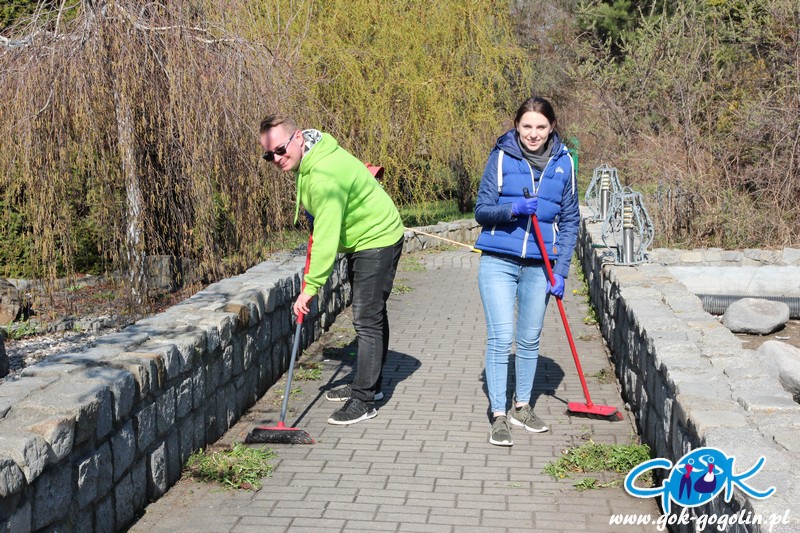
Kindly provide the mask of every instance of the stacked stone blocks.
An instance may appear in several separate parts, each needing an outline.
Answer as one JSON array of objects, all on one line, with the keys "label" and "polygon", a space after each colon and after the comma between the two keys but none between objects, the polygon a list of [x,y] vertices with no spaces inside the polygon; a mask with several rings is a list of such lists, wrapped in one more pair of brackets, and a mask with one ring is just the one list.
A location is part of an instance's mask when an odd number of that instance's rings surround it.
[{"label": "stacked stone blocks", "polygon": [[[288,368],[295,322],[290,307],[300,291],[304,254],[300,250],[254,266],[243,274],[215,283],[167,311],[141,320],[119,332],[101,337],[90,350],[56,356],[25,369],[19,378],[0,383],[0,532],[60,531],[101,532],[124,530],[149,501],[159,498],[180,477],[182,466],[191,453],[217,440]],[[352,299],[344,259],[341,255],[301,329],[301,349],[315,341]],[[452,239],[475,240],[479,227],[473,220],[429,226],[421,230]],[[404,250],[411,251],[440,246],[443,241],[406,231]]]},{"label": "stacked stone blocks", "polygon": [[[730,502],[725,502],[724,492],[707,504],[690,510],[693,515],[738,513],[742,510],[767,516],[784,514],[800,496],[800,446],[786,436],[800,430],[800,407],[767,370],[753,351],[742,349],[740,340],[704,310],[699,299],[672,276],[665,264],[678,264],[687,252],[656,250],[650,263],[632,267],[603,264],[603,249],[591,246],[602,241],[600,224],[583,221],[577,252],[589,287],[591,302],[597,309],[602,333],[608,344],[625,400],[645,442],[651,447],[654,456],[676,461],[691,450],[703,446],[716,447],[735,458],[736,474],[752,467],[760,456],[766,457],[765,467],[750,482],[756,489],[777,488],[769,499],[757,500],[736,489]],[[707,260],[704,254],[712,253],[711,264],[728,254],[730,260],[742,261],[748,258],[767,258],[770,264],[779,263],[786,254],[751,251],[732,253],[710,250],[691,255],[687,260]],[[800,517],[792,516],[790,524],[776,525],[771,531],[800,531]],[[769,527],[737,524],[726,531],[767,531]],[[656,470],[657,484],[669,473]],[[677,527],[676,531],[694,531],[691,524]]]}]

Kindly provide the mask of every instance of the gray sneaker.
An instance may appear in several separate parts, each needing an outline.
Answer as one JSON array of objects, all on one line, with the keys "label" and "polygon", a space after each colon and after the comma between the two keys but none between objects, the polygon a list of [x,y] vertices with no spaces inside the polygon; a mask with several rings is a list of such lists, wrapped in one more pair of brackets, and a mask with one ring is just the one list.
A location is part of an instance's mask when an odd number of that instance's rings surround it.
[{"label": "gray sneaker", "polygon": [[[341,387],[327,391],[325,396],[328,401],[341,402],[347,401],[352,396],[352,384],[348,384]],[[374,401],[381,401],[384,397],[384,393],[379,391],[374,394]]]},{"label": "gray sneaker", "polygon": [[492,425],[489,441],[491,444],[499,446],[513,446],[513,441],[507,417],[503,416],[497,416]]},{"label": "gray sneaker", "polygon": [[538,433],[545,432],[549,429],[545,422],[536,415],[529,404],[526,404],[520,408],[512,407],[508,412],[508,418],[510,423],[515,426],[522,427],[526,430],[531,432]]}]

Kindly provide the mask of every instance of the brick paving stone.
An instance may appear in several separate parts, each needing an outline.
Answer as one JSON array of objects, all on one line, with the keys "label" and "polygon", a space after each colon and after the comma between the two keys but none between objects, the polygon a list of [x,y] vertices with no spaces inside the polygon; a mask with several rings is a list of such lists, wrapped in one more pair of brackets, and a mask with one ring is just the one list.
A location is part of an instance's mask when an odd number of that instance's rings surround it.
[{"label": "brick paving stone", "polygon": [[370,521],[375,519],[375,512],[362,512],[343,509],[339,509],[337,510],[326,510],[323,516],[327,519],[353,520]]},{"label": "brick paving stone", "polygon": [[510,511],[506,510],[502,511],[487,509],[481,511],[481,523],[485,525],[490,525],[500,523],[506,523],[519,528],[531,527],[534,522],[534,516],[532,511]]},{"label": "brick paving stone", "polygon": [[366,489],[370,489],[377,490],[387,488],[401,488],[399,487],[392,487],[384,481],[366,481],[346,480],[342,479],[337,486],[337,488],[347,488]]},{"label": "brick paving stone", "polygon": [[342,479],[342,474],[334,473],[326,473],[322,474],[318,473],[297,473],[292,480],[294,484],[309,484],[313,482],[312,487],[338,487]]},{"label": "brick paving stone", "polygon": [[[471,526],[455,526],[453,532],[456,533],[486,533],[487,529],[485,527]],[[518,531],[518,529],[513,528],[492,527],[492,533],[505,533],[509,531]]]},{"label": "brick paving stone", "polygon": [[238,526],[255,526],[265,528],[273,528],[279,530],[285,530],[292,522],[294,518],[292,517],[273,517],[271,516],[267,518],[247,517],[243,517],[237,525]]},{"label": "brick paving stone", "polygon": [[424,514],[417,514],[411,513],[400,512],[396,513],[381,513],[379,519],[387,521],[394,521],[405,524],[423,524],[427,522],[427,512]]},{"label": "brick paving stone", "polygon": [[[476,522],[481,516],[481,509],[467,509],[445,508],[432,508],[430,514],[430,518],[437,517],[437,523],[441,523],[438,519],[449,517],[469,518],[471,520],[465,525],[469,525]],[[434,521],[429,519],[429,523]]]},{"label": "brick paving stone", "polygon": [[356,500],[357,503],[379,504],[396,504],[401,501],[405,501],[405,498],[399,499],[395,497],[387,496],[383,496],[377,495],[373,496],[369,494],[360,495]]},{"label": "brick paving stone", "polygon": [[[396,532],[401,524],[398,522],[374,521],[363,521],[349,520],[345,525],[344,531],[366,531],[374,533],[379,532]],[[415,526],[420,526],[420,524],[415,524]]]},{"label": "brick paving stone", "polygon": [[302,501],[342,502],[351,503],[356,500],[358,489],[350,489],[338,488],[335,490],[330,490],[329,488],[316,486],[311,488]]},{"label": "brick paving stone", "polygon": [[[635,431],[629,418],[617,424],[567,415],[565,402],[584,399],[555,303],[549,306],[545,321],[534,389],[534,407],[552,428],[541,435],[514,429],[515,446],[506,449],[489,445],[488,401],[483,380],[485,325],[476,283],[479,255],[460,250],[416,254],[426,271],[404,271],[402,265],[397,277],[413,291],[390,296],[389,311],[392,333],[389,358],[384,371],[384,400],[377,403],[378,417],[352,426],[329,426],[326,418],[338,407],[316,390],[301,396],[292,407],[303,416],[299,425],[318,440],[314,446],[273,445],[278,455],[273,476],[263,480],[263,489],[254,493],[220,492],[183,480],[156,501],[130,530],[135,533],[163,531],[269,531],[472,532],[533,531],[538,532],[615,531],[608,523],[612,513],[659,514],[655,501],[629,497],[621,487],[579,492],[573,486],[582,476],[555,481],[541,470],[560,456],[562,450],[592,438],[595,442],[628,443]],[[585,303],[572,296],[576,275],[568,278],[565,305],[586,374],[610,367],[597,328],[581,323],[587,312]],[[344,360],[323,371],[322,389],[352,380],[352,360]],[[598,403],[624,406],[615,384],[589,383],[593,398]],[[278,408],[267,393],[253,411],[276,413]],[[344,332],[352,327],[348,313],[343,313],[332,327]],[[222,440],[247,433],[249,423],[239,422]]]},{"label": "brick paving stone", "polygon": [[453,525],[445,524],[401,524],[399,530],[400,532],[419,533],[451,533],[453,530]]},{"label": "brick paving stone", "polygon": [[287,527],[288,526],[275,524],[271,525],[250,525],[239,523],[230,530],[230,533],[282,533],[286,531]]}]

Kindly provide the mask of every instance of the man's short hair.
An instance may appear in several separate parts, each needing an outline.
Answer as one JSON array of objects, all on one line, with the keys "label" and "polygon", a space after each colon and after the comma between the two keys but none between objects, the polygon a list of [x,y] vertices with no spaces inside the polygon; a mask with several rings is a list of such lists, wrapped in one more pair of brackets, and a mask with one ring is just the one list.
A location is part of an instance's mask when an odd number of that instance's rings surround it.
[{"label": "man's short hair", "polygon": [[298,128],[296,122],[290,117],[286,115],[276,114],[271,114],[262,120],[260,126],[260,134],[263,134],[275,127],[281,125],[285,125],[288,130],[297,130]]}]

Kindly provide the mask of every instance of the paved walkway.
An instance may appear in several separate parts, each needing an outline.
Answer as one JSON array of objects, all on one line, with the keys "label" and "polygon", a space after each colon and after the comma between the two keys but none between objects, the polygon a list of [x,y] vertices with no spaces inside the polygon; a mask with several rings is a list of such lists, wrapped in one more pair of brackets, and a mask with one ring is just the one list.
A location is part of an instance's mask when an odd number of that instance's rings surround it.
[{"label": "paved walkway", "polygon": [[[343,356],[325,359],[322,381],[302,381],[294,412],[287,418],[317,438],[316,445],[273,446],[278,455],[274,472],[259,491],[231,491],[183,479],[160,500],[150,505],[131,532],[400,531],[424,532],[511,531],[573,532],[582,531],[656,531],[655,526],[609,526],[610,515],[620,513],[659,514],[654,500],[633,499],[620,487],[578,492],[573,485],[584,477],[607,478],[596,474],[555,481],[541,470],[560,456],[563,449],[586,442],[630,443],[636,434],[629,418],[615,423],[565,415],[566,401],[582,401],[582,392],[555,304],[548,306],[534,391],[536,412],[550,424],[550,432],[535,435],[516,429],[514,446],[506,449],[488,444],[488,402],[483,381],[484,319],[477,287],[478,255],[460,250],[410,255],[402,260],[389,310],[392,327],[391,350],[384,378],[385,399],[378,404],[379,417],[348,427],[329,426],[325,420],[338,405],[326,401],[321,390],[346,381],[353,365],[349,346],[337,351]],[[610,369],[597,328],[582,323],[589,310],[581,297],[573,296],[577,275],[568,279],[566,309],[586,376]],[[222,440],[230,442],[243,437],[255,421],[266,420],[271,426],[277,418],[278,396],[272,390]],[[589,385],[595,403],[623,406],[616,383],[603,383],[590,376]],[[352,338],[349,313],[344,313],[326,336],[328,343],[339,339],[343,345]]]}]

